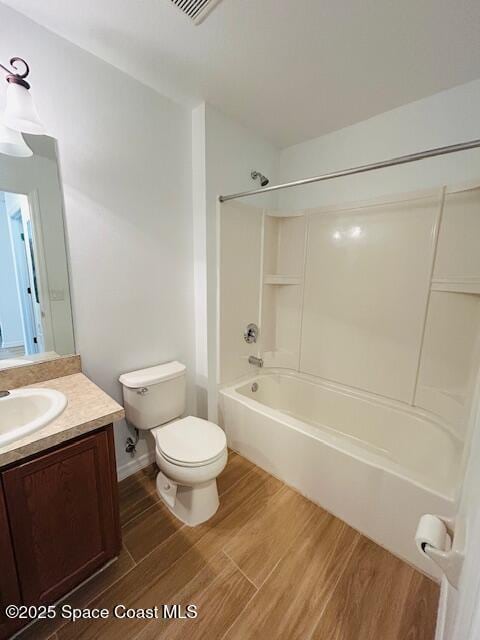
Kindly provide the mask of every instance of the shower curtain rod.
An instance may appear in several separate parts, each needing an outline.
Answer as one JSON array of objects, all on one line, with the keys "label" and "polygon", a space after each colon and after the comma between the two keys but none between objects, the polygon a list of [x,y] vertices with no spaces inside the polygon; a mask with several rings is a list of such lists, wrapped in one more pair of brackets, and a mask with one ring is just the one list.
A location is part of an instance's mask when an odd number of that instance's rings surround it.
[{"label": "shower curtain rod", "polygon": [[460,143],[447,146],[439,147],[374,163],[363,165],[321,175],[263,188],[231,194],[218,196],[220,202],[241,198],[278,190],[337,178],[408,163],[424,159],[476,148],[480,147],[480,139],[476,139],[468,142]]}]

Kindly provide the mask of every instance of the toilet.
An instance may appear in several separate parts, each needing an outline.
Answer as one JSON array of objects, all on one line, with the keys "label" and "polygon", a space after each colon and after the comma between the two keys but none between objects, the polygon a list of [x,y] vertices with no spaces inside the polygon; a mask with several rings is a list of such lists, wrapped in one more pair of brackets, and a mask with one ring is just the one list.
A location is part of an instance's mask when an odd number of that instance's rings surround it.
[{"label": "toilet", "polygon": [[185,410],[186,400],[186,366],[176,361],[120,375],[119,380],[123,386],[124,407],[128,423],[140,430],[150,430],[154,438],[156,459],[159,470],[156,481],[158,495],[177,518],[189,526],[195,526],[211,518],[218,509],[219,501],[216,479],[225,467],[227,460],[227,445],[224,431],[217,424],[192,416],[181,418]]}]

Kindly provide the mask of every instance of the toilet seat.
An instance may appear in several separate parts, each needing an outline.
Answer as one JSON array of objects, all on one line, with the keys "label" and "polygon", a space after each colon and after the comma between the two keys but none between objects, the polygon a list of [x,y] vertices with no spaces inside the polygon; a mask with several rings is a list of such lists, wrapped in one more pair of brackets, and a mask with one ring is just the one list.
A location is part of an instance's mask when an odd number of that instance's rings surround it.
[{"label": "toilet seat", "polygon": [[183,467],[198,467],[211,464],[222,457],[227,446],[225,433],[219,426],[211,422],[192,416],[187,417],[157,428],[152,431],[154,436],[158,453],[171,464]]},{"label": "toilet seat", "polygon": [[157,453],[168,462],[176,466],[188,468],[194,468],[206,466],[211,464],[222,458],[223,454],[223,451],[219,454],[213,458],[207,460],[200,463],[188,463],[174,459],[165,454],[163,451],[157,448]]}]

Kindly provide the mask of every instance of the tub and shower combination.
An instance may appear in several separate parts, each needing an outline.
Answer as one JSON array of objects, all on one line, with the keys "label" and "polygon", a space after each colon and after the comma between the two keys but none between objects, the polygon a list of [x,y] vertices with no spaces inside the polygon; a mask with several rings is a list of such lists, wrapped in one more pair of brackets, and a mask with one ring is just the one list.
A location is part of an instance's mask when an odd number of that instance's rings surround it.
[{"label": "tub and shower combination", "polygon": [[[415,536],[421,516],[432,513],[450,525],[455,550],[464,545],[462,515],[457,513],[464,463],[468,456],[470,431],[469,415],[480,359],[480,264],[474,238],[478,237],[479,183],[443,186],[426,191],[386,195],[366,201],[353,201],[358,185],[353,180],[337,192],[322,194],[318,189],[273,203],[238,204],[239,193],[223,198],[218,223],[218,371],[220,416],[230,447],[397,556],[436,579],[442,578],[439,568],[416,548]],[[347,202],[318,206],[314,202],[335,199],[344,192]],[[259,339],[245,331],[254,324]],[[265,365],[253,374],[251,364],[260,365]],[[364,173],[365,166],[347,173]],[[298,186],[302,181],[277,187]]]},{"label": "tub and shower combination", "polygon": [[440,575],[434,566],[419,554],[414,541],[416,527],[422,514],[429,512],[450,518],[455,512],[455,492],[462,451],[461,444],[444,424],[433,419],[431,414],[395,401],[356,391],[334,384],[311,379],[306,375],[273,370],[220,390],[223,423],[231,447],[382,546],[426,573],[438,579]]}]

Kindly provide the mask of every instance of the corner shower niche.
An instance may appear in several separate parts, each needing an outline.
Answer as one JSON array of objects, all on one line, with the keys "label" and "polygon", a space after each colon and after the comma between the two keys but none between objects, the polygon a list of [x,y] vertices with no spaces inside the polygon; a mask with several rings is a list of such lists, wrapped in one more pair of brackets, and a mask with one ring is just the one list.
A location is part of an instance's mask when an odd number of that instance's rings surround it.
[{"label": "corner shower niche", "polygon": [[298,368],[301,321],[301,313],[305,259],[305,233],[306,227],[304,215],[285,215],[265,213],[263,220],[263,243],[262,286],[260,312],[261,332],[261,348],[265,366],[275,367]]}]

